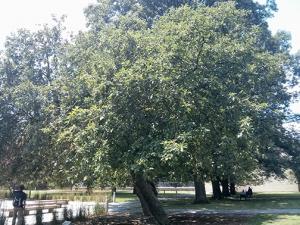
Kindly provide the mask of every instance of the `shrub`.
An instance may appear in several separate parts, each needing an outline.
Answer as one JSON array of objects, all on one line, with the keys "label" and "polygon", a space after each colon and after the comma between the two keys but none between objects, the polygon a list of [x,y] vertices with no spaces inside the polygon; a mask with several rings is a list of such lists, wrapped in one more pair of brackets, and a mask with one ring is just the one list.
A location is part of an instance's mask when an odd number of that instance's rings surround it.
[{"label": "shrub", "polygon": [[94,214],[95,216],[104,215],[105,213],[105,207],[102,205],[98,203],[96,203],[96,205],[94,207]]}]

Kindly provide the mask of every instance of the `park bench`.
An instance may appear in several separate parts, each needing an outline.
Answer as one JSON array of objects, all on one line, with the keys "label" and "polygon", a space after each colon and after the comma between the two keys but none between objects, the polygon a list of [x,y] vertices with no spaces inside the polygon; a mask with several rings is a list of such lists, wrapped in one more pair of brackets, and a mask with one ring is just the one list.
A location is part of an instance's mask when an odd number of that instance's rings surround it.
[{"label": "park bench", "polygon": [[[26,204],[24,215],[34,215],[38,213],[36,212],[45,213],[51,213],[55,210],[59,209],[64,208],[68,205],[68,200],[40,200],[36,201],[28,201]],[[4,212],[6,212],[7,216],[6,214],[7,217],[12,217],[14,209],[12,208],[10,209],[5,209]]]}]

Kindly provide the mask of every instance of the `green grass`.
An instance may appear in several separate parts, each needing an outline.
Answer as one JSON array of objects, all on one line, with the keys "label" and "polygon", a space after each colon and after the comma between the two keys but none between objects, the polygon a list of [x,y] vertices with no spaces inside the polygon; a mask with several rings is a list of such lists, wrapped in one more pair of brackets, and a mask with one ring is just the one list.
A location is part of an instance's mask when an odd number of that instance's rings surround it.
[{"label": "green grass", "polygon": [[[240,201],[238,197],[225,199],[221,200],[209,200],[209,204],[192,204],[194,195],[191,193],[181,192],[176,195],[174,192],[166,192],[165,194],[161,193],[159,195],[161,202],[165,208],[170,209],[178,209],[213,210],[232,210],[271,209],[300,209],[300,193],[276,193],[264,194],[257,193],[254,198],[246,201],[244,200]],[[116,195],[116,202],[120,202],[119,203],[128,201],[137,200],[137,196],[128,191],[118,191]]]},{"label": "green grass", "polygon": [[120,203],[125,202],[131,201],[134,200],[138,200],[138,199],[136,195],[131,192],[133,191],[117,191],[116,196],[116,202]]},{"label": "green grass", "polygon": [[197,209],[206,210],[235,210],[240,209],[238,210],[255,209],[281,209],[300,208],[300,195],[296,193],[288,194],[256,194],[255,197],[246,201],[244,200],[240,201],[238,196],[221,200],[210,200],[208,204],[192,204],[193,199],[193,195],[185,195],[185,198],[179,198],[181,195],[177,195],[178,199],[175,194],[164,194],[159,196],[166,198],[162,200],[163,206],[167,208]]},{"label": "green grass", "polygon": [[[210,210],[220,210],[224,209],[228,210],[241,209],[281,209],[300,208],[300,193],[276,193],[264,194],[257,193],[254,198],[246,201],[244,200],[240,201],[238,197],[225,199],[221,200],[210,200],[208,204],[192,204],[194,195],[190,192],[181,192],[177,193],[171,192],[167,192],[164,194],[160,192],[159,196],[164,207],[169,208],[195,209]],[[116,202],[120,202],[119,203],[128,201],[137,200],[137,197],[130,191],[118,191],[116,195]],[[186,198],[181,198],[184,196]]]},{"label": "green grass", "polygon": [[259,216],[252,217],[247,221],[246,225],[299,225],[300,223],[300,215],[257,215]]}]

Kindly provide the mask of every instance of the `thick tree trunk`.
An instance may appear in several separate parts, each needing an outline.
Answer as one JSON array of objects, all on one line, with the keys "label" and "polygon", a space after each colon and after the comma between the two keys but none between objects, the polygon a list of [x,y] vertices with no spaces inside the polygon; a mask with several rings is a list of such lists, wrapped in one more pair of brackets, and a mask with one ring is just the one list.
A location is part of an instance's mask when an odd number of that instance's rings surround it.
[{"label": "thick tree trunk", "polygon": [[201,203],[208,203],[207,197],[206,194],[205,183],[202,177],[200,176],[196,176],[195,174],[194,179],[195,195],[194,203],[196,204]]},{"label": "thick tree trunk", "polygon": [[227,197],[230,196],[229,185],[228,179],[223,179],[222,181],[221,179],[222,191],[223,196]]},{"label": "thick tree trunk", "polygon": [[142,208],[145,216],[149,216],[151,220],[151,222],[155,223],[159,225],[165,225],[169,224],[168,218],[167,215],[162,207],[159,202],[153,190],[153,189],[152,185],[147,182],[144,177],[142,173],[136,173],[134,174],[133,175],[134,185],[136,192],[137,195],[141,203]]},{"label": "thick tree trunk", "polygon": [[235,183],[231,182],[230,185],[230,193],[231,195],[235,195],[236,194]]},{"label": "thick tree trunk", "polygon": [[212,184],[213,194],[212,198],[215,199],[219,200],[222,199],[222,195],[220,187],[219,179],[218,178],[214,178],[213,180],[212,178]]}]

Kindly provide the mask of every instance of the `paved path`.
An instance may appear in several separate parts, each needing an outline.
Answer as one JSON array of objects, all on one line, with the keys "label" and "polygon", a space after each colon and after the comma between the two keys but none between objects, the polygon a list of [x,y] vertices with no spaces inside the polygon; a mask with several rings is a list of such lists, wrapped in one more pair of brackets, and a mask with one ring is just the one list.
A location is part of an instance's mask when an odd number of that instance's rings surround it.
[{"label": "paved path", "polygon": [[[167,213],[172,214],[190,213],[195,214],[199,213],[202,214],[206,215],[213,214],[230,215],[234,214],[235,215],[246,215],[267,214],[300,214],[300,208],[296,208],[294,209],[257,209],[229,210],[226,209],[222,210],[210,210],[206,209],[202,210],[201,209],[197,210],[193,209],[166,209]],[[112,214],[137,214],[142,213],[142,210],[138,201],[129,201],[131,202],[117,203],[110,203],[109,206],[109,213]]]}]

